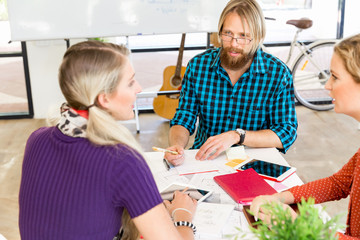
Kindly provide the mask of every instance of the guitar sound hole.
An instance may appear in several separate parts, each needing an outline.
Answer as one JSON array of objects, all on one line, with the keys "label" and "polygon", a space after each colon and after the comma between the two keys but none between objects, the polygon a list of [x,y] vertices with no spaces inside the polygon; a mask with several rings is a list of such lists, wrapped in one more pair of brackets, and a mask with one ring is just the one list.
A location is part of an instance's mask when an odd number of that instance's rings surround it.
[{"label": "guitar sound hole", "polygon": [[174,75],[171,79],[170,84],[173,88],[177,88],[176,89],[180,87],[181,83],[181,80],[183,80],[179,77]]}]

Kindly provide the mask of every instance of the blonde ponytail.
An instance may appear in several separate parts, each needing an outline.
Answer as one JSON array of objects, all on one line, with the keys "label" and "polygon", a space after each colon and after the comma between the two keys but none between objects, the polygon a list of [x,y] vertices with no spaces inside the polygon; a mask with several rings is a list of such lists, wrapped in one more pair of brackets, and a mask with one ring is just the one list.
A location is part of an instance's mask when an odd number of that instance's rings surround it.
[{"label": "blonde ponytail", "polygon": [[89,111],[89,118],[86,133],[89,140],[94,143],[100,145],[114,145],[120,143],[127,145],[135,150],[142,155],[143,150],[129,130],[124,126],[115,120],[109,113],[104,110],[97,107],[92,107]]},{"label": "blonde ponytail", "polygon": [[[125,46],[95,41],[86,41],[74,45],[69,48],[65,54],[64,58],[59,70],[59,81],[60,87],[67,102],[70,107],[79,110],[84,109],[88,109],[89,115],[86,132],[86,137],[93,143],[99,145],[110,145],[123,144],[128,146],[135,151],[142,155],[142,149],[128,129],[113,118],[110,113],[100,107],[97,103],[97,97],[102,93],[112,93],[116,89],[123,74],[125,62],[128,61],[129,50]],[[125,208],[122,217],[123,225],[123,229],[126,234],[126,239],[131,240],[138,239],[139,233],[130,216]],[[90,108],[86,106],[95,105]]]}]

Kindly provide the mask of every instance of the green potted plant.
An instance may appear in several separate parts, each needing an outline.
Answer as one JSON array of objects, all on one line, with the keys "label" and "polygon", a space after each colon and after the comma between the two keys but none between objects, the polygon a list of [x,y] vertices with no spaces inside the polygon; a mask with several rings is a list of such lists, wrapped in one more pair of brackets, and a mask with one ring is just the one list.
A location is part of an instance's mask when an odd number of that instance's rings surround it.
[{"label": "green potted plant", "polygon": [[[298,205],[298,215],[294,221],[288,208],[284,209],[281,204],[274,202],[262,205],[264,206],[262,207],[270,212],[272,217],[269,224],[262,221],[261,220],[255,223],[257,227],[251,227],[251,232],[260,240],[331,240],[338,239],[335,235],[337,229],[342,229],[344,226],[338,223],[340,215],[338,215],[326,221],[321,218],[319,212],[319,208],[314,206],[315,199],[311,198],[307,201],[303,200]],[[231,239],[245,239],[248,234],[238,228],[239,232],[237,235],[233,235]]]}]

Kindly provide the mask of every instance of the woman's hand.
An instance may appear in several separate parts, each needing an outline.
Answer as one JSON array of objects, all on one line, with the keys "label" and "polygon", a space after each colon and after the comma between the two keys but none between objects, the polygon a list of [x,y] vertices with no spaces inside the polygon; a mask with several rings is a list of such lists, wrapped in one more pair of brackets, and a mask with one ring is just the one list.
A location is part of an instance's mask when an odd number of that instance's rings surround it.
[{"label": "woman's hand", "polygon": [[256,197],[252,202],[250,207],[250,211],[254,214],[255,219],[261,218],[259,219],[264,220],[268,214],[261,206],[268,203],[276,202],[281,203],[277,197],[276,195],[263,195]]},{"label": "woman's hand", "polygon": [[[191,198],[188,194],[187,195],[186,190],[181,192],[179,191],[175,191],[174,193],[174,197],[172,201],[165,200],[164,203],[169,213],[173,218],[174,216],[174,221],[192,221],[193,217],[195,213],[197,204],[197,200]],[[180,210],[182,209],[187,209],[185,210]]]},{"label": "woman's hand", "polygon": [[256,197],[252,202],[251,206],[250,207],[250,211],[254,214],[254,218],[256,219],[260,219],[265,222],[265,223],[270,224],[271,217],[271,213],[270,209],[266,209],[262,207],[262,205],[276,203],[280,205],[285,209],[288,208],[290,211],[293,220],[297,217],[297,213],[287,204],[282,203],[285,202],[289,202],[288,199],[283,199],[280,194],[274,194],[272,195],[264,195]]}]

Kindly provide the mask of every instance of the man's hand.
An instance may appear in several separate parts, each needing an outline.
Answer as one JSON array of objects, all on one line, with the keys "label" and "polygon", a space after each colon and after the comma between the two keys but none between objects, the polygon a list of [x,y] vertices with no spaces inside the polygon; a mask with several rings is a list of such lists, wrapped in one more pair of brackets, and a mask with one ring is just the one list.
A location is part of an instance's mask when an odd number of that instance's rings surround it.
[{"label": "man's hand", "polygon": [[218,135],[210,137],[207,140],[201,147],[195,157],[197,161],[198,160],[207,160],[205,159],[211,160],[215,158],[221,153],[233,145],[239,142],[239,140],[240,136],[234,131],[227,131],[229,132],[222,133]]},{"label": "man's hand", "polygon": [[184,162],[184,148],[178,145],[175,145],[168,148],[166,149],[177,152],[178,153],[177,155],[170,153],[165,153],[164,158],[170,163],[175,166],[180,165]]}]

